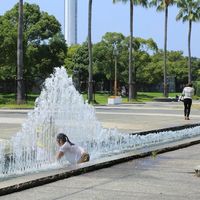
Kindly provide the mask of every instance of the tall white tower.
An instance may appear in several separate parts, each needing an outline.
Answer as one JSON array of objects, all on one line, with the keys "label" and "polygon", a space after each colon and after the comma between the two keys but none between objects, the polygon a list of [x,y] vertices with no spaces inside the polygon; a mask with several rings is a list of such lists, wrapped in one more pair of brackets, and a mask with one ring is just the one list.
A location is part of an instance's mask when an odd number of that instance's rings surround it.
[{"label": "tall white tower", "polygon": [[77,44],[77,0],[65,0],[65,20],[64,24],[65,24],[64,30],[65,34],[65,39],[67,43],[69,46],[73,44]]}]

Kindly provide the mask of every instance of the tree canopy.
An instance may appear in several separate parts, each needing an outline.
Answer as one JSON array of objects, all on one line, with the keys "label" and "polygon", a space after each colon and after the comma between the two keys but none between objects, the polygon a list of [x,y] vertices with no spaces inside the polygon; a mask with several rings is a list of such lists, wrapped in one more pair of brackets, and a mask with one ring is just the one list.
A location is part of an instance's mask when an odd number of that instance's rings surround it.
[{"label": "tree canopy", "polygon": [[[35,4],[24,3],[24,35],[23,39],[24,57],[24,68],[25,79],[34,79],[34,77],[38,77],[42,78],[46,77],[50,72],[51,74],[53,68],[64,64],[64,59],[66,55],[67,49],[63,35],[61,33],[61,26],[54,16],[40,10],[39,6]],[[17,33],[18,11],[18,3],[12,9],[8,11],[2,16],[0,16],[0,79],[14,79],[16,75],[17,41]]]}]

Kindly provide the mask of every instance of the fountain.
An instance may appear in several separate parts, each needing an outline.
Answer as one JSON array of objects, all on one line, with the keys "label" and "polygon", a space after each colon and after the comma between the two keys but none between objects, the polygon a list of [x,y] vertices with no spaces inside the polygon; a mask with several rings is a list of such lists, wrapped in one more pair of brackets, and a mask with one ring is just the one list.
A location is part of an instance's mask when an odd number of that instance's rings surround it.
[{"label": "fountain", "polygon": [[60,132],[64,132],[69,136],[70,140],[82,146],[87,149],[91,156],[91,160],[94,160],[104,156],[121,152],[152,146],[159,144],[166,143],[200,135],[200,126],[179,131],[166,131],[142,136],[140,135],[133,135],[121,133],[115,129],[106,129],[101,126],[100,122],[96,119],[94,107],[85,103],[83,98],[78,92],[73,85],[72,79],[67,74],[65,68],[61,67],[62,68],[55,68],[54,74],[47,78],[43,86],[43,89],[40,95],[36,100],[34,110],[30,111],[28,114],[27,120],[23,123],[20,131],[8,141],[0,142],[0,178],[4,178],[12,176],[17,176],[23,174],[59,168],[60,164],[55,161],[55,153],[58,148],[55,141],[56,135]]}]

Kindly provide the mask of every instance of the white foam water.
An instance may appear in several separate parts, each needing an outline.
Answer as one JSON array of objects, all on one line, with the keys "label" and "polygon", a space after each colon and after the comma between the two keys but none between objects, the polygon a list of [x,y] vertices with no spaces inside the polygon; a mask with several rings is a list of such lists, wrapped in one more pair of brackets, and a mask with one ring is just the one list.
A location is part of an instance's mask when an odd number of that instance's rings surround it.
[{"label": "white foam water", "polygon": [[2,142],[0,144],[0,177],[7,177],[44,170],[48,170],[52,168],[58,168],[61,166],[55,162],[55,154],[58,147],[57,147],[55,138],[58,133],[62,132],[68,135],[71,141],[85,147],[91,156],[91,159],[97,159],[103,156],[128,150],[133,150],[146,147],[178,140],[199,135],[200,133],[200,127],[196,127],[179,131],[172,131],[150,134],[145,136],[124,134],[120,133],[115,129],[106,129],[102,127],[100,122],[96,118],[94,107],[85,103],[83,97],[78,93],[73,85],[72,79],[68,76],[64,67],[59,68],[55,68],[54,72],[45,82],[41,94],[36,100],[34,110],[30,111],[26,120],[22,125],[21,131],[20,131],[8,141]]}]

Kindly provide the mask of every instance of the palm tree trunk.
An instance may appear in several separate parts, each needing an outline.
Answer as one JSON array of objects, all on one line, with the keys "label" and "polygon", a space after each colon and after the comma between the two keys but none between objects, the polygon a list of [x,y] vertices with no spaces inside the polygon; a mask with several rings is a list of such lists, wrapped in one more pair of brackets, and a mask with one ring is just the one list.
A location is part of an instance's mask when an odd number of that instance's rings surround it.
[{"label": "palm tree trunk", "polygon": [[129,100],[130,102],[133,98],[133,81],[132,66],[132,49],[133,33],[133,4],[132,0],[130,0],[130,34],[129,49]]},{"label": "palm tree trunk", "polygon": [[19,10],[18,27],[18,32],[17,49],[17,104],[21,104],[25,103],[25,93],[24,89],[23,72],[24,68],[23,61],[23,0],[19,0]]},{"label": "palm tree trunk", "polygon": [[188,40],[188,82],[189,84],[192,80],[191,71],[191,34],[192,26],[192,22],[193,21],[189,20],[189,25]]},{"label": "palm tree trunk", "polygon": [[163,85],[164,91],[163,93],[164,97],[168,97],[168,92],[167,77],[167,29],[168,25],[167,27],[168,21],[168,6],[166,6],[165,9],[165,24],[164,39],[164,68],[163,72],[164,74],[164,83]]},{"label": "palm tree trunk", "polygon": [[91,29],[92,13],[92,0],[89,0],[88,15],[88,43],[89,59],[89,67],[88,72],[89,72],[88,89],[88,102],[90,103],[93,99],[93,78],[92,61],[92,50],[91,33]]}]

